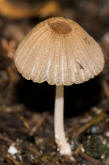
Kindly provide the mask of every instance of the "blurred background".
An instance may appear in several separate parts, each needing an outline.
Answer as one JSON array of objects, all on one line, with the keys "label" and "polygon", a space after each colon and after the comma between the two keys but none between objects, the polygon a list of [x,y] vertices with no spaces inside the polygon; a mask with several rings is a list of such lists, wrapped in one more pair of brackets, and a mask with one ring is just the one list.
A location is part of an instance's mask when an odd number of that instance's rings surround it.
[{"label": "blurred background", "polygon": [[27,33],[38,23],[48,18],[58,16],[69,18],[78,22],[100,45],[103,51],[105,58],[105,67],[102,73],[97,77],[79,85],[73,85],[65,88],[65,128],[66,134],[69,139],[75,159],[75,164],[80,165],[109,165],[109,115],[108,117],[109,111],[109,0],[0,0],[0,165],[67,165],[72,165],[72,163],[67,157],[61,157],[57,151],[54,140],[53,129],[53,115],[55,92],[55,86],[48,85],[46,82],[39,84],[24,79],[17,71],[14,65],[13,58],[17,46]]}]

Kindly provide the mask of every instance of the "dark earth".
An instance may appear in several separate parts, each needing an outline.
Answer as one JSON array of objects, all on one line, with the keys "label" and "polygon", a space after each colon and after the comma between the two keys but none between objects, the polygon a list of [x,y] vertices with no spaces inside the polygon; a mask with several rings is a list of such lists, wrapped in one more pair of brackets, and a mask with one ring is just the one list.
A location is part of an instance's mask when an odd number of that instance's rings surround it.
[{"label": "dark earth", "polygon": [[[53,13],[48,6],[44,12],[45,13],[38,13],[46,7],[50,2],[54,5],[54,1],[22,0],[23,1],[15,0],[3,0],[16,7],[13,13],[13,19],[9,16],[0,11],[0,165],[74,165],[109,165],[109,0],[66,0],[55,1],[55,8]],[[53,115],[55,92],[55,86],[51,86],[46,83],[38,84],[24,79],[17,71],[13,61],[13,56],[18,45],[24,37],[32,28],[35,25],[41,21],[52,16],[61,16],[73,19],[83,26],[82,27],[98,41],[102,48],[105,58],[105,67],[102,73],[97,77],[82,84],[65,87],[65,127],[66,135],[68,138],[72,148],[72,154],[75,160],[72,162],[67,156],[61,156],[57,150],[54,139],[53,122]],[[31,8],[37,8],[37,13],[30,16],[22,16],[18,19],[15,12],[18,6],[22,11],[25,7],[28,11]],[[2,1],[0,1],[0,6],[2,6]],[[8,11],[8,6],[5,7]]]}]

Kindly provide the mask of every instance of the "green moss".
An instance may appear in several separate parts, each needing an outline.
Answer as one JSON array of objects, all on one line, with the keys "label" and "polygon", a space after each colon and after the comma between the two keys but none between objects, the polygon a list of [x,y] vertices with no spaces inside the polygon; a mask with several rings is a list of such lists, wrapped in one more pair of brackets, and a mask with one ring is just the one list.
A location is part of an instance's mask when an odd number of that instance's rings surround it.
[{"label": "green moss", "polygon": [[102,159],[105,158],[107,152],[109,152],[109,143],[108,139],[102,139],[101,137],[97,136],[91,136],[91,137],[87,144],[86,145],[86,153],[91,156],[98,159]]}]

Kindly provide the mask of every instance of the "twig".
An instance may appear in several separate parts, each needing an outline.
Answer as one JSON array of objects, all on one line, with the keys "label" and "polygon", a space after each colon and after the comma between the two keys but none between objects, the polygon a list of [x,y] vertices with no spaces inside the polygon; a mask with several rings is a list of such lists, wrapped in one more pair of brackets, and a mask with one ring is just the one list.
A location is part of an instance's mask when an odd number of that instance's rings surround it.
[{"label": "twig", "polygon": [[46,118],[46,117],[48,113],[46,112],[44,112],[41,118],[31,130],[29,133],[30,137],[31,135],[32,137],[37,130],[42,124]]},{"label": "twig", "polygon": [[103,112],[95,117],[90,121],[82,127],[79,128],[75,133],[72,138],[76,138],[86,130],[90,127],[98,123],[103,120],[106,116],[106,114],[103,110]]},{"label": "twig", "polygon": [[78,155],[78,154],[81,150],[81,149],[83,146],[83,144],[80,144],[77,149],[73,152],[73,155]]},{"label": "twig", "polygon": [[23,111],[24,111],[25,107],[21,104],[16,104],[11,106],[5,105],[0,106],[0,112],[4,112],[4,111],[8,113],[16,112],[17,113]]},{"label": "twig", "polygon": [[24,117],[18,114],[17,113],[17,117],[22,121],[24,126],[28,129],[30,129],[30,127],[28,123]]},{"label": "twig", "polygon": [[69,160],[70,161],[72,165],[77,165],[75,158],[73,156],[69,156],[65,155],[64,158],[67,162]]},{"label": "twig", "polygon": [[108,99],[109,97],[109,86],[106,80],[102,80],[102,86],[104,90],[105,94],[107,97]]},{"label": "twig", "polygon": [[9,76],[10,81],[10,85],[11,83],[12,85],[17,83],[18,81],[18,77],[16,73],[15,67],[11,65],[12,66],[7,67],[7,71]]},{"label": "twig", "polygon": [[81,152],[79,153],[82,158],[83,156],[83,158],[91,163],[91,165],[105,165],[99,160],[97,160],[95,159],[83,152]]},{"label": "twig", "polygon": [[6,155],[6,158],[9,163],[10,161],[15,165],[22,165],[20,163],[11,156],[10,155]]},{"label": "twig", "polygon": [[13,40],[9,42],[4,38],[1,40],[1,43],[3,47],[8,53],[8,56],[11,60],[13,58],[16,46],[14,41]]},{"label": "twig", "polygon": [[0,134],[0,139],[10,144],[14,142],[13,141],[7,137],[4,137],[4,136]]}]

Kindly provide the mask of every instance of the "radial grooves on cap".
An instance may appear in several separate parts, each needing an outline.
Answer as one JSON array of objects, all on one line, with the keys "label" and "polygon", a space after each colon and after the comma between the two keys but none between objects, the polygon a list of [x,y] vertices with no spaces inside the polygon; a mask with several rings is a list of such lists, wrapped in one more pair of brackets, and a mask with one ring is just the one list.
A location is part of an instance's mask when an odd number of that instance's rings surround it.
[{"label": "radial grooves on cap", "polygon": [[60,57],[61,63],[61,67],[60,65],[61,68],[61,72],[62,70],[61,75],[61,80],[63,85],[65,82],[65,57],[64,50],[65,48],[63,42],[63,36],[61,39],[61,53],[60,51],[61,59]]},{"label": "radial grooves on cap", "polygon": [[77,24],[73,22],[74,31],[72,31],[74,32],[70,35],[73,36],[73,42],[74,40],[73,45],[74,46],[72,46],[74,50],[73,51],[74,56],[76,63],[77,72],[76,77],[76,82],[74,83],[78,83],[83,82],[87,79],[88,79],[88,78],[90,74],[89,75],[87,64],[86,59],[83,58],[83,50],[81,50],[82,44],[80,41],[81,32],[78,36],[77,33],[78,31]]},{"label": "radial grooves on cap", "polygon": [[34,56],[34,60],[33,61],[31,70],[30,77],[34,82],[38,82],[36,80],[36,70],[37,68],[36,63],[38,66],[40,59],[39,61],[41,54],[42,50],[44,45],[43,46],[43,42],[44,41],[40,42],[39,48],[38,46],[34,51],[33,54],[36,54],[36,56]]},{"label": "radial grooves on cap", "polygon": [[65,40],[63,38],[63,43],[62,41],[63,45],[63,48],[64,52],[63,50],[64,62],[64,84],[66,84],[67,78],[67,65],[66,52]]},{"label": "radial grooves on cap", "polygon": [[[32,78],[33,76],[34,81],[37,81],[38,77],[37,79],[38,75],[38,72],[40,72],[40,68],[42,60],[41,62],[41,60],[44,54],[45,54],[46,46],[44,46],[43,40],[45,40],[46,41],[48,37],[47,32],[44,33],[46,34],[42,34],[42,38],[41,41],[39,41],[37,45],[35,47],[33,51],[33,54],[37,55],[35,56],[37,57],[34,56],[33,64],[31,70],[30,77]],[[37,72],[37,74],[34,73]],[[46,36],[47,34],[47,38]]]},{"label": "radial grooves on cap", "polygon": [[40,37],[41,33],[44,33],[43,32],[42,30],[40,34],[39,30],[38,33],[39,31],[39,35],[36,35],[37,37],[36,39],[35,35],[33,35],[29,37],[29,39],[24,42],[23,40],[22,46],[22,50],[19,46],[17,53],[16,51],[15,60],[16,65],[18,68],[19,72],[23,72],[23,68],[24,66],[25,60],[27,60],[29,56],[27,52],[30,51],[31,51],[32,44],[37,41],[35,40],[39,37]]},{"label": "radial grooves on cap", "polygon": [[24,56],[25,54],[24,59],[25,57],[26,56],[27,56],[30,51],[31,53],[31,47],[32,49],[35,48],[36,44],[38,44],[39,41],[37,40],[40,40],[42,36],[43,33],[44,35],[45,31],[43,29],[39,29],[41,30],[39,31],[28,39],[27,41],[29,42],[25,43],[24,48],[22,48],[22,50],[26,49],[25,53],[24,51]]},{"label": "radial grooves on cap", "polygon": [[57,52],[56,53],[57,58],[56,56],[55,60],[55,66],[57,66],[57,71],[56,80],[55,80],[59,86],[60,85],[62,84],[61,73],[62,73],[61,70],[61,49],[62,51],[61,42],[61,37],[60,37],[56,39],[60,40],[59,41],[58,43],[58,47],[59,47]]},{"label": "radial grooves on cap", "polygon": [[55,72],[56,72],[54,68],[55,62],[55,56],[57,47],[56,42],[56,36],[54,36],[53,39],[53,44],[51,48],[51,52],[52,58],[51,56],[51,61],[48,73],[48,81],[52,86],[54,83],[55,79],[54,75],[55,77]]},{"label": "radial grooves on cap", "polygon": [[71,50],[71,57],[73,57],[69,60],[72,62],[72,72],[74,75],[74,80],[72,82],[76,84],[77,82],[78,84],[78,75],[79,77],[78,72],[78,68],[76,58],[76,53],[78,57],[78,53],[76,52],[76,48],[77,48],[74,41],[73,43],[72,43],[72,39],[73,39],[74,40],[75,38],[74,39],[74,35],[73,33],[72,37],[71,39],[71,36],[69,41]]},{"label": "radial grooves on cap", "polygon": [[[28,47],[31,42],[32,42],[32,38],[33,40],[36,35],[37,37],[40,36],[40,32],[41,34],[44,30],[43,26],[41,26],[42,24],[41,22],[40,24],[35,26],[32,30],[32,31],[27,34],[27,35],[21,43],[18,48],[16,52],[15,59],[17,58],[17,53],[19,57],[19,54],[21,58],[22,56],[22,54],[20,53],[24,52],[25,48],[26,49],[28,50],[29,48]],[[43,25],[45,25],[44,22]]]},{"label": "radial grooves on cap", "polygon": [[45,36],[46,31],[43,30],[45,29],[40,29],[38,33],[32,37],[35,37],[33,38],[30,37],[30,39],[28,43],[25,47],[27,47],[27,49],[24,53],[24,59],[26,56],[31,57],[29,55],[31,54],[28,54],[32,52],[32,49],[33,51],[40,42],[40,39],[41,41],[44,34]]},{"label": "radial grooves on cap", "polygon": [[71,79],[72,77],[71,85],[73,81],[74,84],[75,82],[76,84],[77,77],[76,79],[77,72],[76,61],[74,55],[74,50],[72,48],[72,44],[71,46],[71,52],[70,56],[71,54],[71,59],[69,59],[71,64]]},{"label": "radial grooves on cap", "polygon": [[34,60],[35,57],[36,59],[37,55],[36,51],[33,51],[37,49],[35,48],[38,48],[38,45],[40,49],[40,47],[39,43],[40,43],[43,37],[44,34],[45,36],[45,33],[44,33],[36,40],[35,38],[34,43],[34,47],[30,47],[33,45],[28,46],[31,48],[27,51],[27,57],[26,55],[25,60],[22,61],[24,61],[22,69],[25,73],[25,74],[29,75],[29,69],[32,64],[33,64]]},{"label": "radial grooves on cap", "polygon": [[[57,76],[58,72],[57,74],[58,71],[57,66],[58,68],[57,64],[58,66],[58,59],[57,52],[60,53],[58,52],[59,48],[59,40],[57,40],[57,36],[55,36],[54,45],[55,43],[54,47],[55,45],[55,50],[53,54],[53,57],[51,65],[51,73],[52,79],[51,80],[52,84],[58,83],[57,82]],[[57,41],[57,42],[56,43],[56,41]]]},{"label": "radial grooves on cap", "polygon": [[59,64],[59,39],[56,35],[55,42],[57,39],[57,43],[55,43],[56,47],[55,48],[54,61],[54,71],[53,74],[54,72],[53,77],[53,85],[55,83],[59,84],[58,79],[59,66],[58,68]]},{"label": "radial grooves on cap", "polygon": [[64,44],[66,46],[66,47],[65,48],[66,64],[67,68],[66,67],[67,71],[66,79],[65,83],[66,85],[71,84],[71,67],[73,66],[70,65],[71,63],[69,59],[70,58],[71,60],[71,51],[69,49],[70,44],[69,46],[70,43],[67,41],[67,38],[65,38],[66,41],[66,45],[65,44],[65,41]]},{"label": "radial grooves on cap", "polygon": [[31,72],[31,76],[34,82],[37,82],[37,76],[38,72],[40,69],[41,57],[42,59],[44,52],[45,54],[45,50],[46,48],[44,43],[43,40],[46,40],[46,34],[48,33],[44,32],[47,33],[42,35],[42,39],[41,39],[39,47],[38,46],[36,50],[35,48],[33,53],[36,54],[36,58],[35,56],[34,59],[33,64]]},{"label": "radial grooves on cap", "polygon": [[[95,56],[97,55],[94,52],[91,53],[91,51],[90,50],[91,50],[91,47],[88,48],[87,45],[84,42],[82,38],[83,46],[85,46],[86,47],[86,52],[89,59],[88,61],[89,61],[89,66],[90,66],[92,72],[91,77],[94,77],[97,74],[97,63],[96,63],[96,60],[94,58],[92,58],[92,53],[94,53]],[[90,50],[89,49],[90,49]]]},{"label": "radial grooves on cap", "polygon": [[[101,60],[102,52],[100,52],[100,48],[98,44],[93,40],[94,39],[90,37],[90,41],[91,43],[89,46],[87,43],[87,49],[86,49],[89,54],[90,57],[93,62],[94,68],[95,66],[95,75],[97,75],[100,71],[101,73],[101,71],[103,67]],[[85,43],[86,44],[84,40],[83,43]],[[103,57],[102,60],[103,62]]]},{"label": "radial grooves on cap", "polygon": [[47,81],[50,83],[50,68],[52,64],[53,53],[55,48],[53,45],[54,45],[53,40],[54,40],[52,36],[51,40],[49,52],[48,57],[48,61],[45,72],[46,80]]},{"label": "radial grooves on cap", "polygon": [[62,50],[64,49],[63,44],[63,37],[61,37],[60,40],[60,50],[59,54],[60,58],[60,75],[59,73],[60,80],[60,84],[64,84],[64,73],[65,75],[64,70],[64,55]]},{"label": "radial grooves on cap", "polygon": [[58,78],[59,80],[58,75],[59,69],[58,71],[59,67],[59,54],[60,56],[59,52],[60,54],[59,49],[60,40],[56,34],[55,36],[54,39],[55,37],[54,43],[55,47],[54,45],[55,49],[55,51],[54,51],[51,65],[51,78],[52,76],[51,80],[52,84],[56,84],[59,85]]},{"label": "radial grooves on cap", "polygon": [[52,35],[50,35],[48,45],[48,55],[46,52],[46,61],[45,66],[42,71],[42,73],[45,78],[44,78],[46,82],[48,80],[47,76],[49,71],[49,67],[51,62],[51,57],[50,59],[51,55],[50,50],[51,50],[52,44],[51,45],[52,41]]},{"label": "radial grooves on cap", "polygon": [[55,42],[54,44],[55,36],[54,38],[51,34],[51,40],[49,53],[48,57],[48,61],[45,74],[46,74],[46,82],[47,80],[49,84],[53,85],[53,81],[52,77],[54,72],[52,72],[51,67],[53,66],[53,62],[55,61],[53,61],[55,49]]},{"label": "radial grooves on cap", "polygon": [[90,57],[90,55],[87,51],[87,49],[86,44],[85,46],[80,36],[80,42],[82,42],[81,48],[82,52],[83,52],[82,57],[84,60],[86,64],[86,69],[88,73],[86,74],[89,74],[88,78],[93,78],[91,77],[95,74],[95,70],[94,67],[93,62]]},{"label": "radial grooves on cap", "polygon": [[[81,38],[81,43],[83,43],[83,46],[86,47],[86,50],[88,54],[89,60],[90,58],[89,62],[92,62],[92,67],[96,68],[94,69],[92,68],[94,72],[93,76],[92,76],[93,78],[95,74],[96,75],[100,72],[100,68],[99,70],[100,66],[102,71],[104,65],[103,64],[103,56],[102,51],[99,50],[101,50],[99,46],[95,40],[87,33],[82,29],[81,30],[81,36],[80,34]],[[77,30],[77,35],[79,35],[79,33]],[[78,25],[76,25],[80,27],[78,28],[82,28]],[[98,48],[98,52],[97,50]]]},{"label": "radial grooves on cap", "polygon": [[34,45],[35,46],[30,49],[32,50],[28,52],[28,58],[25,65],[25,70],[29,76],[30,80],[32,78],[31,75],[32,69],[36,58],[38,58],[38,54],[37,53],[38,51],[41,47],[41,39],[42,41],[41,37],[37,39],[37,43],[35,40]]},{"label": "radial grooves on cap", "polygon": [[[87,74],[86,79],[87,80],[88,76],[89,78],[94,76],[95,72],[93,67],[92,64],[93,62],[91,58],[90,59],[90,55],[87,51],[87,46],[85,43],[84,45],[83,38],[86,34],[86,33],[79,25],[75,23],[77,27],[77,29],[81,29],[79,30],[75,30],[75,40],[78,40],[76,42],[78,46],[77,51],[79,49],[81,53],[79,56],[79,58],[82,60],[80,61],[84,60],[85,64],[86,64],[85,71],[87,71],[87,72],[86,76]],[[79,36],[79,38],[76,37]]]},{"label": "radial grooves on cap", "polygon": [[[43,41],[41,40],[45,38],[45,34],[43,33],[41,38],[35,43],[35,46],[32,51],[32,61],[30,56],[30,59],[28,59],[28,63],[26,65],[27,68],[24,69],[29,71],[28,72],[30,79],[33,79],[34,82],[36,78],[32,78],[34,77],[32,75],[34,71],[36,66],[35,65],[34,63],[38,62],[36,63],[38,64],[40,60],[39,52],[38,54],[39,50],[42,50],[43,46]],[[28,69],[29,62],[29,60],[31,64]]]},{"label": "radial grooves on cap", "polygon": [[[98,68],[97,72],[101,72],[102,69],[103,69],[103,66],[104,66],[104,59],[103,59],[103,55],[101,49],[97,43],[94,44],[92,44],[92,49],[90,51],[92,51],[92,57],[94,57],[95,60],[96,60],[96,61]],[[93,55],[96,54],[96,57]],[[93,51],[92,50],[93,50]]]},{"label": "radial grooves on cap", "polygon": [[61,54],[61,72],[62,70],[61,75],[62,84],[64,84],[65,80],[65,73],[64,69],[65,63],[64,50],[65,49],[63,45],[63,36],[61,39],[61,49],[62,47]]},{"label": "radial grooves on cap", "polygon": [[25,38],[21,43],[16,52],[15,58],[14,58],[16,66],[19,71],[25,78],[33,80],[35,82],[41,82],[46,81],[50,84],[54,85],[70,85],[74,83],[78,84],[88,80],[96,75],[103,69],[104,63],[103,55],[101,50],[99,46],[90,35],[87,34],[78,24],[71,20],[58,17],[59,18],[51,18],[41,23],[34,28]]},{"label": "radial grooves on cap", "polygon": [[97,43],[93,44],[92,45],[92,49],[90,50],[93,50],[94,54],[97,54],[96,57],[94,55],[96,62],[99,62],[99,64],[102,64],[104,60],[103,59],[103,55],[101,51],[101,49]]},{"label": "radial grooves on cap", "polygon": [[[22,73],[26,76],[27,76],[28,79],[30,79],[29,69],[29,65],[32,65],[35,59],[36,59],[38,55],[37,55],[36,51],[37,53],[37,47],[39,50],[40,46],[39,43],[41,43],[41,42],[46,35],[47,34],[44,34],[48,32],[44,32],[40,37],[34,40],[34,47],[29,46],[31,47],[30,48],[27,52],[27,57],[26,55],[25,60],[22,61],[24,61],[22,69],[23,70]],[[32,63],[32,64],[30,63],[31,61]]]},{"label": "radial grooves on cap", "polygon": [[[75,49],[73,51],[73,58],[75,59],[75,63],[76,69],[75,76],[76,78],[75,83],[79,83],[81,80],[80,81],[81,78],[82,79],[83,82],[83,74],[82,76],[81,73],[81,69],[79,65],[81,65],[83,68],[83,64],[81,59],[82,58],[78,56],[80,56],[80,52],[77,50],[79,50],[77,45],[76,42],[76,40],[73,44],[73,46]],[[73,36],[74,41],[75,40],[75,36]],[[77,78],[79,77],[80,79],[79,79]],[[73,63],[74,63],[74,62],[73,61]],[[83,70],[83,69],[82,68],[82,70]]]},{"label": "radial grooves on cap", "polygon": [[43,82],[44,80],[44,75],[47,63],[48,59],[49,52],[49,48],[50,44],[51,34],[47,34],[49,35],[45,38],[46,45],[44,49],[43,50],[42,56],[41,54],[39,61],[40,60],[38,68],[36,75],[35,81],[39,82]]},{"label": "radial grooves on cap", "polygon": [[[79,72],[82,81],[85,81],[89,76],[87,74],[88,70],[87,72],[87,65],[85,60],[82,56],[82,52],[80,51],[80,47],[78,47],[77,43],[75,40],[74,46],[75,47],[74,54],[75,59],[79,69],[80,74]],[[75,37],[73,38],[75,39]]]},{"label": "radial grooves on cap", "polygon": [[86,68],[85,68],[87,71],[87,76],[85,78],[86,80],[88,76],[89,79],[92,75],[93,74],[92,69],[92,65],[89,57],[87,52],[86,51],[86,47],[84,47],[83,42],[81,45],[81,38],[79,38],[79,43],[77,42],[78,47],[77,48],[80,52],[79,58],[83,59],[86,65]]},{"label": "radial grooves on cap", "polygon": [[[86,69],[84,64],[85,64],[85,60],[83,58],[82,55],[83,52],[81,52],[80,47],[81,47],[80,42],[79,40],[78,43],[75,37],[75,34],[74,36],[74,41],[75,39],[74,47],[75,47],[74,51],[74,55],[76,63],[77,70],[78,72],[77,71],[78,75],[76,77],[77,80],[76,81],[77,84],[81,82],[84,82],[83,78],[84,80],[83,72],[85,72],[85,68]],[[84,61],[82,64],[83,59],[84,60]],[[86,80],[86,75],[85,78]]]},{"label": "radial grooves on cap", "polygon": [[[39,34],[44,31],[40,31],[44,29],[42,28],[39,29],[38,27],[40,26],[33,28],[33,30],[27,34],[27,35],[21,43],[18,48],[16,52],[15,59],[15,60],[19,60],[17,58],[18,56],[20,61],[21,59],[22,61],[22,51],[25,55],[27,53],[25,52],[30,48],[28,47],[31,42],[32,45],[32,41],[34,38],[34,36],[37,36],[37,37],[41,35]],[[36,31],[34,30],[37,29]],[[20,54],[20,58],[19,56]],[[38,36],[37,35],[38,33]],[[25,50],[26,48],[26,51]]]},{"label": "radial grooves on cap", "polygon": [[[98,47],[96,43],[92,37],[91,37],[87,34],[84,35],[83,44],[84,42],[86,46],[87,44],[87,49],[89,52],[89,54],[94,61],[94,62],[98,62],[99,59],[97,59],[98,53],[96,52],[95,54],[96,49],[94,51],[92,44],[93,45],[96,45],[96,48],[97,48]],[[96,57],[95,55],[96,53]],[[90,48],[90,49],[89,50],[89,48]]]},{"label": "radial grooves on cap", "polygon": [[[72,53],[74,52],[71,52],[71,49],[70,44],[71,44],[68,39],[67,36],[64,41],[65,51],[66,65],[66,72],[65,70],[66,74],[65,72],[66,77],[65,80],[65,84],[68,85],[72,84],[72,81],[74,83],[72,72],[73,67],[75,64],[74,59],[73,57],[72,59],[73,55]],[[73,63],[74,65],[72,66],[71,62],[73,59]],[[74,74],[74,69],[73,72]],[[66,43],[65,41],[66,39]]]},{"label": "radial grooves on cap", "polygon": [[[96,53],[89,51],[92,50],[92,47],[86,44],[84,40],[85,37],[88,37],[88,41],[90,37],[91,40],[91,37],[89,36],[86,35],[88,34],[83,34],[85,35],[81,38],[81,42],[83,42],[83,46],[86,48],[86,52],[89,58],[89,62],[92,64],[90,65],[92,69],[94,75],[96,75],[97,66],[96,63],[97,65],[95,58],[93,58],[93,55],[96,56]],[[91,41],[94,42],[94,40]],[[91,45],[92,45],[92,44],[91,43]]]},{"label": "radial grooves on cap", "polygon": [[[71,72],[70,63],[71,57],[71,53],[69,49],[69,45],[68,47],[69,43],[67,40],[67,38],[65,39],[66,41],[66,43],[65,42],[64,40],[64,45],[65,43],[66,45],[65,44],[66,48],[65,46],[66,52],[65,54],[66,58],[66,62],[67,66],[66,64],[67,68],[66,73],[66,79],[67,77],[66,81],[66,85],[72,84],[71,83]],[[70,61],[69,59],[70,57]],[[73,81],[73,83],[74,83],[74,82]]]},{"label": "radial grooves on cap", "polygon": [[85,80],[89,79],[93,74],[92,64],[90,60],[89,55],[86,50],[86,45],[84,45],[81,39],[81,35],[79,38],[79,42],[76,38],[75,36],[75,43],[77,46],[77,50],[80,52],[78,56],[82,63],[83,60],[85,64],[85,66],[84,70],[87,71],[84,73],[87,73],[85,77]]},{"label": "radial grooves on cap", "polygon": [[69,39],[69,43],[71,43],[71,40],[73,39],[75,42],[72,43],[72,52],[71,52],[73,56],[73,60],[74,60],[72,65],[75,64],[75,69],[73,69],[73,71],[75,74],[75,81],[72,82],[75,83],[79,83],[81,80],[81,73],[80,68],[78,62],[79,60],[80,62],[79,57],[79,56],[78,52],[77,47],[74,34],[72,34],[73,38],[72,39],[71,38]]}]

